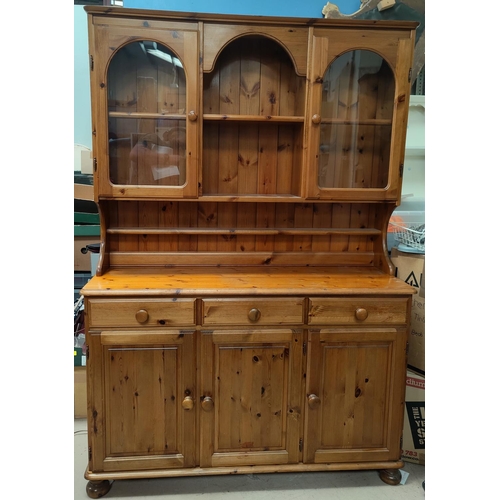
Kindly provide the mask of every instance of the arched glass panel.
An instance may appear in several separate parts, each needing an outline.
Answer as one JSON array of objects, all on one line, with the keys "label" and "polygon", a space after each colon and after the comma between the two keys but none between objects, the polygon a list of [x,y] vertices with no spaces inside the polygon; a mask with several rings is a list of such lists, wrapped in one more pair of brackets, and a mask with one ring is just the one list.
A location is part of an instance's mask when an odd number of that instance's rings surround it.
[{"label": "arched glass panel", "polygon": [[323,82],[318,180],[319,188],[384,188],[388,182],[391,132],[395,86],[392,70],[381,56],[373,52],[365,50],[356,50],[344,54],[333,61],[326,71]]},{"label": "arched glass panel", "polygon": [[186,179],[186,79],[182,63],[173,51],[159,43],[148,41],[137,41],[126,45],[118,51],[111,61],[108,72],[108,112],[110,179],[113,184],[126,185],[156,185],[182,186]]}]

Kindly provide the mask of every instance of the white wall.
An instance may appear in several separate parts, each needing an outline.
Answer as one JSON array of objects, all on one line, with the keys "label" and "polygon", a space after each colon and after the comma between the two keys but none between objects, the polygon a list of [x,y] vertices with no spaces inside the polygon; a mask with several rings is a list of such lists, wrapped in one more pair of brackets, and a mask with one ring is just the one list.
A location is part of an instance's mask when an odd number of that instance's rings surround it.
[{"label": "white wall", "polygon": [[406,148],[404,166],[401,210],[425,210],[425,96],[410,96],[410,102],[406,143]]}]

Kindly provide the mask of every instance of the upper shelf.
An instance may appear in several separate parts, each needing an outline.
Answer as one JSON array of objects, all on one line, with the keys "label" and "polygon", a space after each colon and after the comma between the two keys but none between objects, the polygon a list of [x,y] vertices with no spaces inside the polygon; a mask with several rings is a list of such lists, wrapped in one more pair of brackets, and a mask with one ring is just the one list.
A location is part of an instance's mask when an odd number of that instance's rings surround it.
[{"label": "upper shelf", "polygon": [[288,123],[304,123],[304,116],[290,116],[268,115],[265,116],[261,115],[250,115],[228,114],[204,114],[202,118],[206,121],[230,121],[253,122],[265,122]]},{"label": "upper shelf", "polygon": [[171,113],[143,112],[125,112],[109,111],[108,115],[111,118],[119,118],[142,119],[165,119],[165,118],[177,120],[182,120],[186,119],[186,114]]}]

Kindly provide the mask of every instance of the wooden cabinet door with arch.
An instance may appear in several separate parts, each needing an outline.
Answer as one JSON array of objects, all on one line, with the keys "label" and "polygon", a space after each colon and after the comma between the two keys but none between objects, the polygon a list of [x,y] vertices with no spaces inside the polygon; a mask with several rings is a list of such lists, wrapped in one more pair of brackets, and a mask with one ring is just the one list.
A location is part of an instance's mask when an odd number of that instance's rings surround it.
[{"label": "wooden cabinet door with arch", "polygon": [[197,23],[110,19],[96,17],[92,27],[94,34],[90,48],[93,130],[93,150],[97,152],[95,162],[98,193],[100,197],[132,198],[197,197],[198,192],[199,106],[199,36]]},{"label": "wooden cabinet door with arch", "polygon": [[312,41],[312,56],[309,78],[312,83],[307,121],[310,127],[306,182],[306,197],[320,199],[352,200],[357,199],[372,200],[396,200],[400,196],[406,131],[407,113],[410,95],[410,74],[413,46],[413,34],[407,31],[389,30],[382,35],[374,29],[346,30],[341,28],[333,31],[316,28]]}]

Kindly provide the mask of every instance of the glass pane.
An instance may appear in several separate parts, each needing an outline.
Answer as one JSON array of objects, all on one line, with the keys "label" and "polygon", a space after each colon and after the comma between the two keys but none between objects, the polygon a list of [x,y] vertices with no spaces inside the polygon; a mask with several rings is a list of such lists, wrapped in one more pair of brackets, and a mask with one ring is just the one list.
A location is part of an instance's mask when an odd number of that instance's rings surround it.
[{"label": "glass pane", "polygon": [[136,185],[158,185],[181,186],[185,183],[186,175],[186,88],[185,73],[181,62],[171,50],[157,42],[141,41],[128,44],[118,51],[112,60],[108,72],[108,110],[110,173],[110,181],[115,184]]},{"label": "glass pane", "polygon": [[383,188],[387,185],[388,177],[394,93],[394,76],[388,64],[378,55],[370,51],[359,50],[346,53],[333,61],[325,73],[322,99],[318,183],[321,188]]}]

